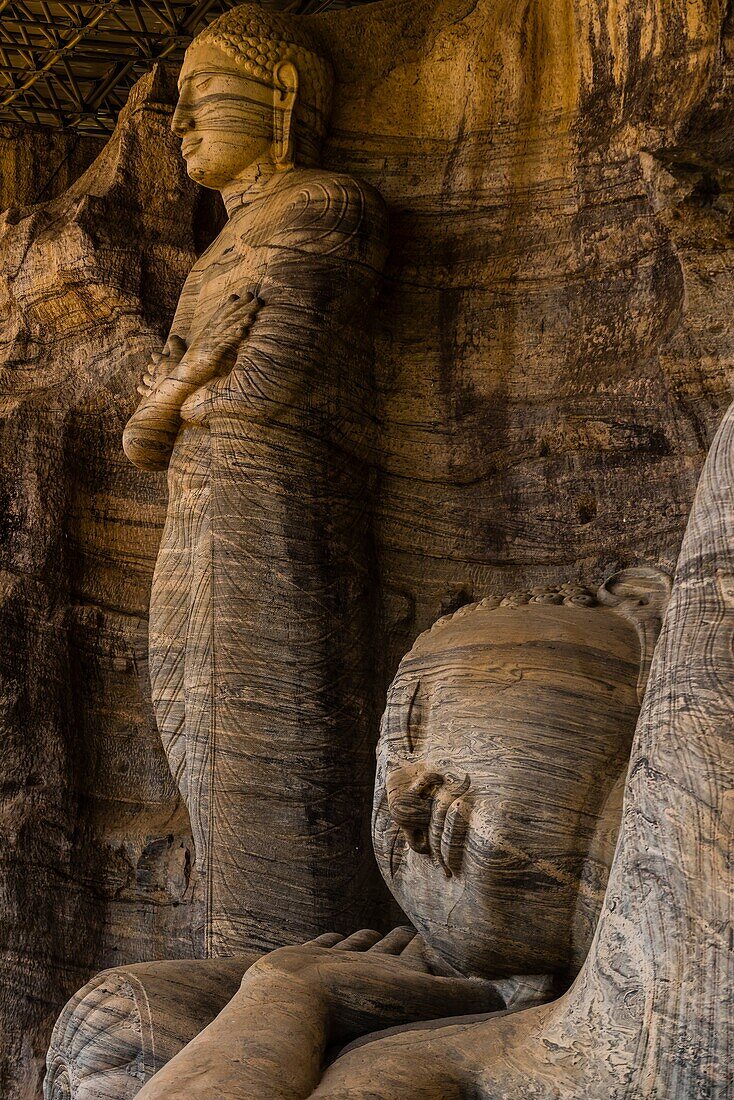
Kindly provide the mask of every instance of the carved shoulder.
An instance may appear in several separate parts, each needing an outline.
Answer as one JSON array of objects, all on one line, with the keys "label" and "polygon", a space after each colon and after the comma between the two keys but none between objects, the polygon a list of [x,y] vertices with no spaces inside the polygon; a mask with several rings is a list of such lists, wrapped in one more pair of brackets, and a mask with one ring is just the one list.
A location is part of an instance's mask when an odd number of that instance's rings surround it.
[{"label": "carved shoulder", "polygon": [[281,194],[282,205],[276,232],[271,241],[271,246],[306,252],[369,264],[377,270],[382,269],[387,249],[387,211],[383,199],[373,187],[349,176],[321,170],[303,169],[293,173],[293,182]]}]

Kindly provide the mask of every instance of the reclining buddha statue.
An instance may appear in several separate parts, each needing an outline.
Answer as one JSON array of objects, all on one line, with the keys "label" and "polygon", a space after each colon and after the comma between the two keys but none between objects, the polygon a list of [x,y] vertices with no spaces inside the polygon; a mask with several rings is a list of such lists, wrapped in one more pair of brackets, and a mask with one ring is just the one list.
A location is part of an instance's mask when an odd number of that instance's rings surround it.
[{"label": "reclining buddha statue", "polygon": [[[92,1100],[212,1098],[406,1097],[424,1028],[449,1041],[454,1027],[547,1000],[567,988],[580,968],[594,933],[615,848],[628,760],[641,697],[668,592],[667,577],[652,568],[617,573],[596,593],[571,584],[463,606],[420,636],[397,670],[381,725],[372,836],[381,873],[411,924],[384,935],[366,928],[347,937],[327,933],[300,947],[283,947],[263,956],[135,966],[108,971],[80,992],[59,1019],[50,1053],[46,1097]],[[464,1096],[449,1081],[457,1066],[435,1056],[436,1096]]]}]

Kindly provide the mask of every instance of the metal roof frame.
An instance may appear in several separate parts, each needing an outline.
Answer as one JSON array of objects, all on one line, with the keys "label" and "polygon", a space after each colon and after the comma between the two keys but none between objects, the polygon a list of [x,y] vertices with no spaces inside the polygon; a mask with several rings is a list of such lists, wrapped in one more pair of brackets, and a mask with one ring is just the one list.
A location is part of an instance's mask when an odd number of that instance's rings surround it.
[{"label": "metal roof frame", "polygon": [[[108,137],[134,83],[159,59],[179,62],[188,43],[210,20],[243,0],[47,0],[0,0],[0,122],[49,127],[100,137]],[[265,7],[309,13],[356,4],[365,0],[262,0]]]}]

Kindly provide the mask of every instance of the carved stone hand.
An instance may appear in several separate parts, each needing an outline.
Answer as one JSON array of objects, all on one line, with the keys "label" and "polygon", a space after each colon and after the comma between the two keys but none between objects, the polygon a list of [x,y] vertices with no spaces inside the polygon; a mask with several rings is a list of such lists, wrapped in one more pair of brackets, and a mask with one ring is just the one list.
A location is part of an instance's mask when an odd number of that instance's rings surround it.
[{"label": "carved stone hand", "polygon": [[[147,371],[138,390],[142,395],[142,401],[127,425],[123,437],[123,446],[129,459],[144,469],[160,469],[166,465],[181,423],[181,407],[195,391],[216,376],[227,373],[234,365],[240,345],[262,303],[249,292],[241,297],[234,294],[216,310],[204,329],[187,348],[185,342],[176,335],[171,336],[153,371]],[[173,369],[166,372],[172,362]]]},{"label": "carved stone hand", "polygon": [[139,394],[143,397],[148,397],[161,381],[170,374],[172,367],[177,367],[187,350],[186,342],[179,336],[171,333],[162,351],[151,353],[150,364],[143,376],[140,384],[136,387]]},{"label": "carved stone hand", "polygon": [[[412,929],[399,927],[382,937],[374,930],[364,929],[344,939],[330,934],[302,946],[282,948],[257,961],[251,979],[252,985],[258,981],[257,975],[271,975],[276,982],[290,975],[310,984],[316,1002],[323,999],[328,1006],[331,1042],[345,1042],[371,1031],[415,1020],[494,1011],[506,1007],[495,982],[456,975],[448,976],[434,972],[422,939]],[[244,981],[241,993],[245,993],[248,983]]]},{"label": "carved stone hand", "polygon": [[366,928],[345,939],[333,933],[301,946],[281,948],[255,962],[244,978],[240,990],[217,1018],[146,1085],[139,1095],[140,1100],[169,1100],[184,1094],[188,1100],[205,1100],[225,1095],[232,1100],[305,1100],[319,1083],[326,1048],[388,1026],[452,1015],[481,1013],[503,1008],[505,1003],[492,982],[458,977],[444,977],[431,972],[421,939],[409,928],[397,928],[385,936]]},{"label": "carved stone hand", "polygon": [[240,345],[262,303],[252,293],[248,292],[243,295],[233,294],[215,312],[201,333],[195,338],[178,364],[172,376],[177,380],[193,385],[203,385],[212,378],[228,372],[234,365]]}]

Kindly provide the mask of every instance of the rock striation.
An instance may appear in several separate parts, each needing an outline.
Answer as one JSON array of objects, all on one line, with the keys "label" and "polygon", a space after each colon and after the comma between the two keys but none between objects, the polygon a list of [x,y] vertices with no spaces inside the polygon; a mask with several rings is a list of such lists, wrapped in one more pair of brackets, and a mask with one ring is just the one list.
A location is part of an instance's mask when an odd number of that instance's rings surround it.
[{"label": "rock striation", "polygon": [[[604,575],[643,561],[673,568],[708,444],[729,400],[732,371],[732,232],[731,21],[723,1],[631,0],[383,0],[365,8],[314,17],[308,24],[334,62],[338,84],[324,166],[368,182],[389,204],[390,251],[373,323],[369,530],[373,600],[370,675],[352,697],[374,739],[386,690],[401,657],[435,619],[487,594],[572,579],[597,585]],[[206,234],[168,126],[174,95],[156,76],[139,87],[102,158],[60,199],[4,217],[1,299],[7,321],[0,349],[3,410],[3,595],[0,609],[5,745],[2,782],[3,1065],[0,1088],[15,1100],[36,1095],[50,1025],[65,998],[105,964],[200,952],[201,913],[191,899],[191,838],[152,723],[145,666],[145,619],[151,575],[164,515],[163,479],[129,469],[119,449],[120,429],[135,405],[135,383],[150,352],[162,345],[181,287]],[[364,801],[351,888],[375,899]],[[371,786],[367,751],[356,789]]]},{"label": "rock striation", "polygon": [[168,320],[185,275],[195,258],[196,195],[179,164],[177,145],[168,129],[174,81],[160,70],[139,83],[107,148],[66,194],[43,205],[9,208],[0,221],[0,305],[3,321],[0,355],[1,438],[0,707],[3,735],[0,789],[0,1094],[8,1100],[29,1100],[39,1096],[50,1029],[62,1003],[91,973],[119,961],[196,954],[200,935],[191,869],[193,858],[188,820],[172,782],[152,716],[147,682],[146,601],[164,510],[162,486],[129,467],[119,449],[121,429],[134,404],[134,380]]}]

